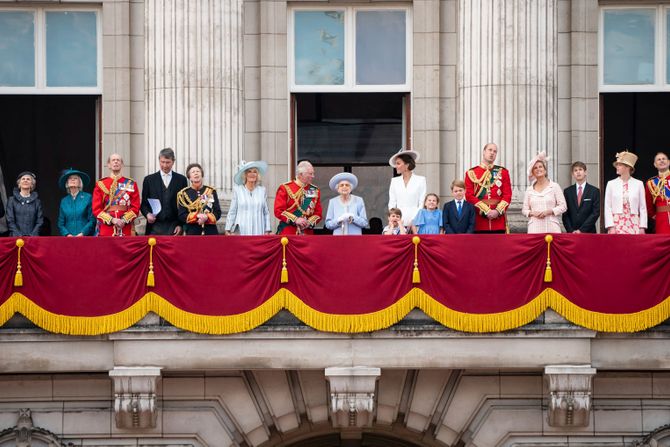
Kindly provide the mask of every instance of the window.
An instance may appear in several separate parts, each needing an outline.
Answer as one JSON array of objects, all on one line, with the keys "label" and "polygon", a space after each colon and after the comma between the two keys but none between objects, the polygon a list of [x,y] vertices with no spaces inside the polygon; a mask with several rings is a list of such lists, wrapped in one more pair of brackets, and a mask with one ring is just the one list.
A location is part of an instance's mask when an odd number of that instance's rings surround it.
[{"label": "window", "polygon": [[404,93],[303,93],[295,95],[297,104],[297,123],[298,159],[308,159],[316,165],[335,165],[339,164],[354,165],[387,165],[389,157],[403,146],[403,113]]},{"label": "window", "polygon": [[26,87],[35,85],[35,78],[34,13],[20,11],[4,12],[0,11],[0,42],[4,43],[0,48],[0,86]]},{"label": "window", "polygon": [[656,7],[613,7],[603,8],[601,12],[600,53],[599,71],[601,91],[649,91],[670,90],[670,58],[668,54],[670,39],[668,32],[668,18],[670,14],[670,8],[660,6]]},{"label": "window", "polygon": [[289,29],[289,48],[291,92],[406,92],[410,90],[411,71],[410,50],[411,23],[410,10],[405,7],[349,7],[322,9],[301,7],[291,10]]},{"label": "window", "polygon": [[20,94],[25,93],[55,93],[96,94],[101,92],[101,38],[100,15],[97,10],[85,9],[72,9],[36,8],[31,10],[17,9],[0,9],[0,57],[0,93]]}]

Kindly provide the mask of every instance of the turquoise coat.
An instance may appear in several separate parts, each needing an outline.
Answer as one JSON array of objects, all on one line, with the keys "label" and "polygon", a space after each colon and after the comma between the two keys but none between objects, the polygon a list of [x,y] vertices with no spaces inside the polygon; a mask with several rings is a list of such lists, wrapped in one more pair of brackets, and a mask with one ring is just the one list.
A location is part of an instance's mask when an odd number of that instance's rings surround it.
[{"label": "turquoise coat", "polygon": [[74,198],[69,194],[61,199],[58,221],[58,227],[59,231],[62,236],[72,235],[75,236],[80,233],[86,236],[94,235],[96,221],[92,213],[92,195],[86,192],[80,191]]}]

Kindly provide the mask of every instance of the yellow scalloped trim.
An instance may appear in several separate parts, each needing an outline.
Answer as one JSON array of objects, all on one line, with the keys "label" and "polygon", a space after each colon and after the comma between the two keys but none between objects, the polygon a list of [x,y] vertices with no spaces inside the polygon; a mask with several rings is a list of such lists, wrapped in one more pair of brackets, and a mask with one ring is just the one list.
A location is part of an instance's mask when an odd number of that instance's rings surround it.
[{"label": "yellow scalloped trim", "polygon": [[153,312],[170,322],[174,326],[191,332],[207,334],[230,334],[248,331],[261,325],[285,308],[310,327],[320,331],[346,333],[371,332],[389,327],[401,320],[414,308],[418,308],[444,326],[464,332],[498,332],[517,328],[531,322],[548,308],[552,308],[569,321],[580,326],[597,331],[608,332],[636,332],[655,326],[667,319],[670,314],[670,297],[651,308],[639,312],[626,314],[612,314],[589,311],[576,305],[551,288],[545,289],[532,301],[516,309],[500,313],[478,314],[458,312],[443,305],[420,289],[414,288],[392,305],[376,312],[352,315],[323,313],[307,305],[298,297],[283,287],[260,306],[248,312],[224,316],[211,316],[187,312],[178,308],[157,294],[150,292],[129,308],[114,314],[95,317],[80,317],[55,314],[45,310],[20,293],[14,293],[0,308],[0,327],[17,312],[48,332],[75,335],[97,335],[119,331],[134,325],[148,313]]}]

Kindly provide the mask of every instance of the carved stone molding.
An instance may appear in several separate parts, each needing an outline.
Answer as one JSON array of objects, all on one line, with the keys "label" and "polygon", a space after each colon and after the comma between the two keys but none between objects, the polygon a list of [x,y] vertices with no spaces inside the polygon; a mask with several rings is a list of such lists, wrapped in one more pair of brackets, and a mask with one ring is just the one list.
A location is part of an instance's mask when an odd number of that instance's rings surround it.
[{"label": "carved stone molding", "polygon": [[330,383],[331,411],[333,427],[363,427],[372,425],[375,405],[375,392],[376,382],[380,376],[382,369],[371,367],[331,367],[325,369],[325,378]]},{"label": "carved stone molding", "polygon": [[665,447],[670,446],[670,423],[657,428],[648,435],[641,441],[635,444],[636,447]]},{"label": "carved stone molding", "polygon": [[550,392],[548,410],[548,424],[553,427],[584,427],[589,425],[590,419],[592,385],[596,370],[589,365],[558,365],[545,367],[545,375],[548,381]]},{"label": "carved stone molding", "polygon": [[53,433],[38,427],[34,427],[30,409],[20,409],[16,426],[0,431],[0,446],[31,447],[37,446],[54,447],[66,447]]},{"label": "carved stone molding", "polygon": [[117,428],[155,428],[157,414],[156,409],[156,392],[161,376],[161,367],[116,367],[108,373],[114,384],[114,407],[116,424]]}]

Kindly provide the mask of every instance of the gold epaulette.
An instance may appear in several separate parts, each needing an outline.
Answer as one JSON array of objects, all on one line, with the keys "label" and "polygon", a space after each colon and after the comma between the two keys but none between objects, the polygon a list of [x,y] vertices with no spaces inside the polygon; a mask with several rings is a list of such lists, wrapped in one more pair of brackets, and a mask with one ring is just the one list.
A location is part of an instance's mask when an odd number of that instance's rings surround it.
[{"label": "gold epaulette", "polygon": [[110,192],[107,188],[102,179],[97,182],[98,189],[99,187],[103,192],[104,194],[108,195]]}]

